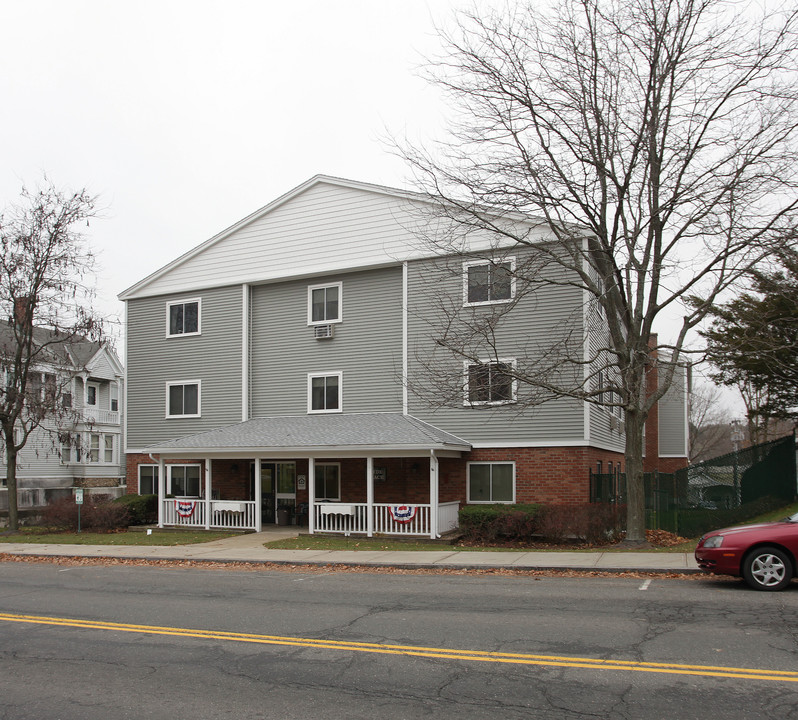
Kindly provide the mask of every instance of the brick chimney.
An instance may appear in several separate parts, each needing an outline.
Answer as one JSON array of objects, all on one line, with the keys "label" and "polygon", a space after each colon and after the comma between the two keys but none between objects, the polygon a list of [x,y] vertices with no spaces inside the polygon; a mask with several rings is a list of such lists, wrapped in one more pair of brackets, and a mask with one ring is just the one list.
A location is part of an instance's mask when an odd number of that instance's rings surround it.
[{"label": "brick chimney", "polygon": [[29,297],[18,297],[14,299],[14,306],[13,321],[14,325],[21,328],[31,326],[33,322],[33,304]]}]

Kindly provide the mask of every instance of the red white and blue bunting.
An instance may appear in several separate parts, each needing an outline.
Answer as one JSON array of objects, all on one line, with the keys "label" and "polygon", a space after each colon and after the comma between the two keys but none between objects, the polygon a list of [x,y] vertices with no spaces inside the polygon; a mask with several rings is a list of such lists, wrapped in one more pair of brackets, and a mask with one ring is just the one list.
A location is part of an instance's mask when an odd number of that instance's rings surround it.
[{"label": "red white and blue bunting", "polygon": [[194,512],[196,504],[196,501],[180,500],[175,499],[175,505],[176,511],[179,516],[184,518],[188,518],[192,516]]},{"label": "red white and blue bunting", "polygon": [[400,505],[402,506],[392,506],[389,508],[391,517],[395,522],[404,524],[412,521],[416,516],[418,508],[414,506]]}]

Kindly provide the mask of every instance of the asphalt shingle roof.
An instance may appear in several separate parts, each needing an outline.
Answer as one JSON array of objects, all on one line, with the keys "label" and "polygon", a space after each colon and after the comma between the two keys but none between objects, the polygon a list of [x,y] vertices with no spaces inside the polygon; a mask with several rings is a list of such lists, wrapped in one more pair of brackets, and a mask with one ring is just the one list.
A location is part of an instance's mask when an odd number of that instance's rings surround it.
[{"label": "asphalt shingle roof", "polygon": [[145,449],[148,453],[173,453],[177,451],[236,452],[252,450],[260,453],[266,451],[290,451],[307,452],[311,450],[336,451],[360,449],[377,451],[386,449],[411,450],[445,449],[466,451],[471,447],[466,441],[416,418],[398,413],[364,413],[273,417],[257,418],[236,424],[160,443]]}]

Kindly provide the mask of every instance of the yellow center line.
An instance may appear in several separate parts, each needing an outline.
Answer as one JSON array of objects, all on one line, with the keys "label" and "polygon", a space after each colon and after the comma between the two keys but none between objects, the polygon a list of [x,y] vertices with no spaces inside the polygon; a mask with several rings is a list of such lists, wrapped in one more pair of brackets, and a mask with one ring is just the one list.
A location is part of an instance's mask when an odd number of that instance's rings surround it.
[{"label": "yellow center line", "polygon": [[457,660],[539,666],[627,671],[790,682],[798,682],[798,672],[763,669],[670,663],[658,663],[533,654],[513,653],[357,642],[196,629],[132,624],[12,613],[0,613],[0,621],[114,631],[286,646]]}]

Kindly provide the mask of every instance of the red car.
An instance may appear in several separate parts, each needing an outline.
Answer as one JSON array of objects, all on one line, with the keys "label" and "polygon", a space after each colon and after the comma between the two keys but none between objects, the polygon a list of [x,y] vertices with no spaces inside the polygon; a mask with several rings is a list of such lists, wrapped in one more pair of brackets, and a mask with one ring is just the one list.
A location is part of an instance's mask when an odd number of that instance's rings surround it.
[{"label": "red car", "polygon": [[796,575],[798,565],[798,513],[780,521],[720,529],[706,533],[699,541],[695,551],[695,558],[700,568],[709,572],[743,577],[749,586],[758,590],[774,591],[784,589]]}]

